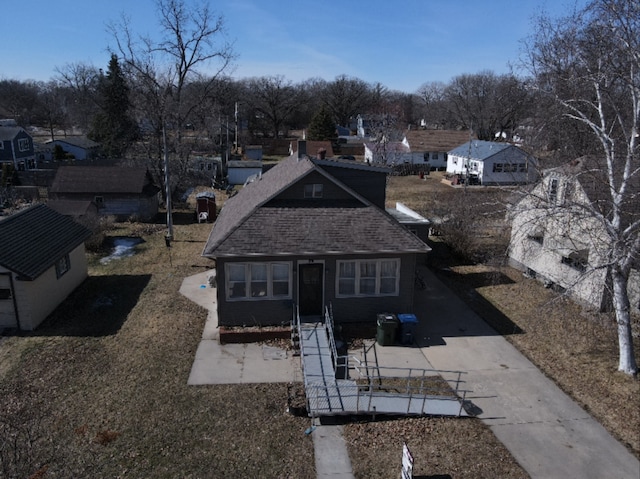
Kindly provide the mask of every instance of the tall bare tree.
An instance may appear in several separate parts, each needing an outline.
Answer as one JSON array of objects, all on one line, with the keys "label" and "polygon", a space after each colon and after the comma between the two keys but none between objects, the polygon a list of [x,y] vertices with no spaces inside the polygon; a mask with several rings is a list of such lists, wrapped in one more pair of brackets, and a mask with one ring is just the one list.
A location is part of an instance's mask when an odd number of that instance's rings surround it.
[{"label": "tall bare tree", "polygon": [[[108,26],[116,45],[114,51],[122,61],[123,68],[129,75],[134,106],[138,109],[138,118],[144,132],[150,133],[147,151],[151,168],[161,186],[168,202],[188,170],[192,144],[185,139],[184,129],[197,114],[202,105],[210,102],[217,86],[217,81],[231,65],[234,55],[232,44],[226,38],[223,17],[212,12],[207,1],[197,3],[185,0],[156,0],[159,30],[155,36],[137,35],[133,32],[128,18],[123,15],[120,21]],[[167,175],[170,168],[173,178],[167,182]],[[198,88],[188,89],[189,85],[197,82]]]},{"label": "tall bare tree", "polygon": [[605,235],[605,240],[599,242],[598,256],[604,260],[591,267],[606,269],[617,323],[619,348],[619,370],[628,374],[637,374],[637,366],[633,344],[631,309],[628,292],[630,273],[640,265],[640,160],[639,155],[640,133],[640,3],[636,0],[594,0],[583,9],[565,18],[553,19],[543,14],[537,19],[535,32],[526,44],[526,62],[534,77],[537,90],[554,99],[564,110],[564,115],[587,128],[598,142],[599,150],[592,152],[598,161],[589,167],[589,177],[597,177],[598,199],[581,205],[571,204],[572,209],[579,206],[582,217],[599,224]]}]

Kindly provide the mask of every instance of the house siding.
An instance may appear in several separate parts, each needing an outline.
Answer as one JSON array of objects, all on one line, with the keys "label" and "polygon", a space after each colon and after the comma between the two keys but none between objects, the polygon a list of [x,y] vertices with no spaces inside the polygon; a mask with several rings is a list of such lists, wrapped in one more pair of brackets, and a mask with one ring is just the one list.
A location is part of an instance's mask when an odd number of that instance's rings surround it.
[{"label": "house siding", "polygon": [[[375,323],[377,313],[387,312],[396,313],[412,313],[414,293],[414,278],[416,263],[416,254],[391,254],[389,255],[372,255],[316,256],[312,258],[258,257],[235,258],[231,261],[223,258],[218,258],[216,267],[217,285],[218,319],[220,325],[227,326],[281,325],[290,323],[294,315],[294,308],[298,295],[297,273],[299,265],[309,264],[311,260],[316,263],[324,263],[324,284],[323,294],[325,307],[331,304],[335,323]],[[292,298],[284,300],[243,300],[227,301],[225,291],[225,265],[229,263],[262,262],[272,261],[292,261]],[[337,284],[336,280],[337,260],[382,259],[384,258],[400,258],[399,294],[395,296],[377,296],[336,298]]]},{"label": "house siding", "polygon": [[[55,265],[33,281],[24,281],[13,277],[14,291],[13,291],[17,304],[20,329],[29,331],[34,329],[45,320],[70,293],[87,278],[87,264],[84,245],[83,243],[69,253],[70,269],[60,278],[56,277]],[[15,313],[12,318],[6,316],[5,321],[13,324],[8,327],[17,327]]]},{"label": "house siding", "polygon": [[335,178],[383,210],[385,205],[387,175],[383,172],[371,171],[366,171],[361,169],[332,166],[323,166],[324,169]]}]

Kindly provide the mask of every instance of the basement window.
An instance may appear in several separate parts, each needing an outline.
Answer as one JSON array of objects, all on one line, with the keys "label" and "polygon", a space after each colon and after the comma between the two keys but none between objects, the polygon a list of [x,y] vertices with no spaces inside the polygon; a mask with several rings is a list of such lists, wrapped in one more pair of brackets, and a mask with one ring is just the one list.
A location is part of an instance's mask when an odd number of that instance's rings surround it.
[{"label": "basement window", "polygon": [[7,288],[0,288],[0,300],[8,300],[12,298],[11,294],[11,290]]}]

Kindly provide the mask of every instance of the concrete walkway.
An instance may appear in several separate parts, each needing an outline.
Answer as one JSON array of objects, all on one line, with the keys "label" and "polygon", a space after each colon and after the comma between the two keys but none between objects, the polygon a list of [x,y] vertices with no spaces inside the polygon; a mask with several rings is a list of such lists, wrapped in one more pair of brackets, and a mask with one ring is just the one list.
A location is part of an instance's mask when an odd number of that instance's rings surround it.
[{"label": "concrete walkway", "polygon": [[[425,268],[423,272],[428,288],[416,296],[415,312],[419,320],[415,347],[377,347],[379,362],[383,366],[466,371],[464,388],[473,391],[469,398],[482,411],[479,415],[533,479],[597,478],[636,479],[640,478],[640,462],[599,424],[565,394],[507,341],[492,329]],[[180,292],[210,310],[202,341],[198,348],[188,384],[220,384],[224,382],[273,382],[302,380],[298,358],[282,358],[274,351],[265,351],[258,345],[220,345],[217,339],[217,318],[215,314],[215,290],[206,286],[206,272],[185,279]],[[313,433],[317,477],[352,479],[351,464],[338,426],[317,425]]]},{"label": "concrete walkway", "polygon": [[640,462],[596,421],[564,393],[506,340],[491,328],[452,293],[426,267],[423,273],[428,287],[416,305],[419,326],[417,341],[423,354],[434,369],[465,370],[466,389],[472,390],[471,401],[483,411],[479,417],[495,434],[532,478],[640,478]]},{"label": "concrete walkway", "polygon": [[[179,292],[209,311],[201,341],[197,349],[188,381],[188,385],[296,382],[303,382],[302,373],[300,369],[300,359],[289,354],[282,349],[255,344],[220,344],[219,340],[217,311],[215,306],[216,296],[216,289],[210,287],[207,281],[210,272],[206,271],[184,279]],[[318,479],[354,479],[350,460],[342,433],[342,425],[326,425],[318,423],[311,433],[313,441],[316,472]]]}]

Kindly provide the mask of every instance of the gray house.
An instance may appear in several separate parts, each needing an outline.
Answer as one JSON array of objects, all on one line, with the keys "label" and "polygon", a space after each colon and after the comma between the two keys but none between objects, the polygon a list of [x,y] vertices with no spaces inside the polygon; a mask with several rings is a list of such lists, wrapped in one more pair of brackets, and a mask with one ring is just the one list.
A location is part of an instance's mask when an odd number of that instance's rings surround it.
[{"label": "gray house", "polygon": [[379,312],[412,313],[416,263],[430,248],[385,210],[385,188],[388,169],[349,161],[319,159],[293,155],[262,175],[260,179],[249,184],[226,202],[211,232],[202,255],[216,261],[218,319],[221,326],[279,325],[288,324],[297,312],[302,316],[320,316],[330,304],[336,323],[374,323]]},{"label": "gray house", "polygon": [[21,171],[36,168],[36,158],[33,140],[31,136],[22,128],[8,123],[7,126],[0,125],[0,164],[5,163],[11,164],[15,169]]},{"label": "gray house", "polygon": [[87,277],[87,264],[85,256],[84,241],[90,237],[91,232],[71,219],[56,212],[44,205],[40,204],[21,211],[0,221],[0,314],[0,329],[7,328],[22,330],[33,330]]},{"label": "gray house", "polygon": [[95,158],[97,156],[100,144],[85,137],[79,136],[74,137],[68,137],[47,141],[45,144],[52,148],[58,145],[68,154],[73,156],[77,160],[87,160]]},{"label": "gray house", "polygon": [[59,168],[49,190],[49,199],[58,202],[64,200],[68,209],[70,201],[85,204],[92,201],[96,206],[99,214],[103,216],[113,215],[119,220],[125,220],[134,217],[142,221],[149,221],[155,218],[158,212],[158,196],[159,188],[153,184],[151,177],[147,170],[143,168],[132,168],[112,166],[105,167],[93,166],[65,166]]}]

